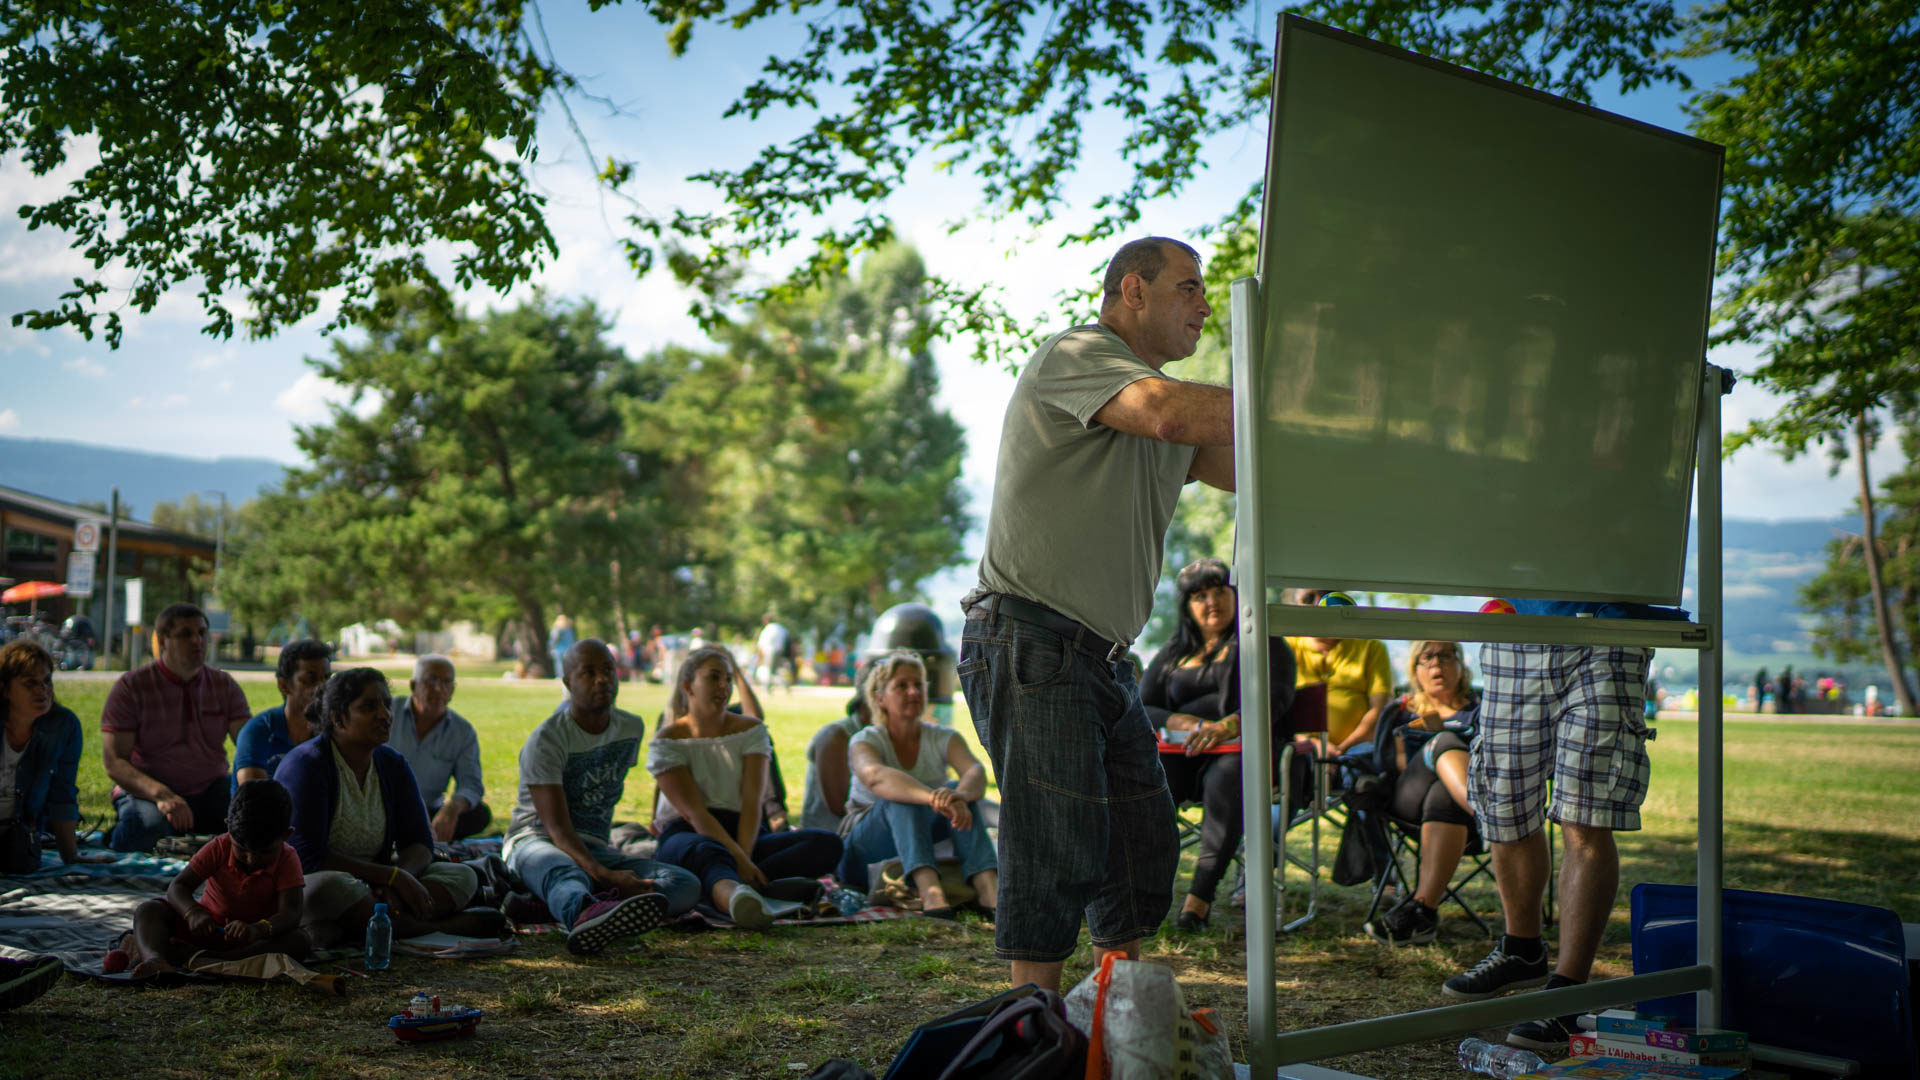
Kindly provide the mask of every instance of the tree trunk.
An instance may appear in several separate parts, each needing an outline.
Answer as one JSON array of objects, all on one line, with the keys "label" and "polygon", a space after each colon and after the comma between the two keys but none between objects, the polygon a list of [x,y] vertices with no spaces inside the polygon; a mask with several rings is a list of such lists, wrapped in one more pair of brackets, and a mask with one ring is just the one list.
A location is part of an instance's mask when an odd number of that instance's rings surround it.
[{"label": "tree trunk", "polygon": [[515,590],[515,597],[520,608],[524,626],[519,654],[526,662],[530,672],[536,666],[549,677],[556,677],[560,674],[548,649],[543,608],[538,599],[528,588],[520,587]]},{"label": "tree trunk", "polygon": [[1867,413],[1861,411],[1856,418],[1856,449],[1861,489],[1860,500],[1863,514],[1864,538],[1863,548],[1874,613],[1883,658],[1901,716],[1916,716],[1920,714],[1906,676],[1901,646],[1894,636],[1894,625],[1882,578],[1873,495],[1867,455],[1869,449]]}]

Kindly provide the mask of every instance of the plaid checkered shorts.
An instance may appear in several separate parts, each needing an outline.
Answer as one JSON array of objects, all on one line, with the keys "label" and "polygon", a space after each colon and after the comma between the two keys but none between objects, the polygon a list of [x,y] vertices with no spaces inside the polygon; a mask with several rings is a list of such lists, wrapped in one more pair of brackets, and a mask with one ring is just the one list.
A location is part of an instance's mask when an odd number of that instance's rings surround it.
[{"label": "plaid checkered shorts", "polygon": [[1556,821],[1619,830],[1638,830],[1649,777],[1643,704],[1652,651],[1644,648],[1485,644],[1480,655],[1484,684],[1479,735],[1472,747],[1467,790],[1484,838],[1497,842],[1515,842],[1540,830],[1548,780],[1552,780],[1552,801],[1546,812]]}]

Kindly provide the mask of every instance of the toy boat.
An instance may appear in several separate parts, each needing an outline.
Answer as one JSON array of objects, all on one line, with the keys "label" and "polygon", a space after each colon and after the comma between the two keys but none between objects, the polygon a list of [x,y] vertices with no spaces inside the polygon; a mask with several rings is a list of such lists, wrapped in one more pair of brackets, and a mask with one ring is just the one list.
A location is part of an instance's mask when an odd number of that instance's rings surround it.
[{"label": "toy boat", "polygon": [[405,1010],[389,1019],[388,1026],[401,1041],[430,1041],[473,1034],[483,1015],[483,1010],[464,1007],[443,1006],[439,997],[421,992],[415,995]]}]

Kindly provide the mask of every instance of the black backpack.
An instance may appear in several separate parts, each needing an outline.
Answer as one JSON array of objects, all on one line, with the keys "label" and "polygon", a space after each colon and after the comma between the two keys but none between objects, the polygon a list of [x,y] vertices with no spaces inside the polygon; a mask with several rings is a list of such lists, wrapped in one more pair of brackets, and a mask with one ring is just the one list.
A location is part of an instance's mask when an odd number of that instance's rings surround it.
[{"label": "black backpack", "polygon": [[1030,983],[968,1006],[917,1027],[888,1068],[885,1080],[1080,1080],[1084,1071],[1087,1049],[1086,1037],[1066,1021],[1060,996]]}]

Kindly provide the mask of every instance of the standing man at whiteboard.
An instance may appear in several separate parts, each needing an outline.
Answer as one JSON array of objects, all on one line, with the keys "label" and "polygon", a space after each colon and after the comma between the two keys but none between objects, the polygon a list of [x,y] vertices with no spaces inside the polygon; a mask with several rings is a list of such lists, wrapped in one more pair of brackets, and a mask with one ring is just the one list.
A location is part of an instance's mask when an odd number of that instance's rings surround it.
[{"label": "standing man at whiteboard", "polygon": [[[1650,773],[1644,705],[1652,649],[1491,643],[1482,649],[1481,732],[1471,748],[1467,794],[1483,836],[1489,841],[1506,927],[1503,937],[1477,966],[1444,982],[1443,993],[1456,1000],[1476,1001],[1513,989],[1584,984],[1618,893],[1619,861],[1614,832],[1638,830]],[[1519,614],[1685,620],[1687,612],[1639,604],[1513,600]],[[1561,913],[1559,951],[1551,964],[1542,933],[1543,893],[1551,867],[1542,811],[1560,824],[1564,847],[1559,883]],[[1523,1022],[1509,1031],[1507,1043],[1536,1050],[1565,1049],[1578,1017],[1570,1015]]]},{"label": "standing man at whiteboard", "polygon": [[999,830],[1000,887],[995,952],[1011,964],[1011,982],[1060,989],[1063,963],[1076,947],[1083,915],[1097,952],[1137,958],[1139,939],[1154,932],[1170,908],[1178,855],[1173,806],[1159,762],[1154,733],[1140,702],[1128,647],[1148,618],[1163,558],[1164,538],[1183,484],[1196,479],[1227,491],[1233,488],[1231,393],[1225,388],[1176,380],[1161,369],[1191,355],[1210,313],[1196,251],[1180,241],[1153,236],[1125,244],[1107,265],[1099,322],[1071,328],[1042,344],[1020,375],[1006,411],[979,584],[961,603],[967,614],[958,673],[978,735],[993,761],[1002,800]]}]

